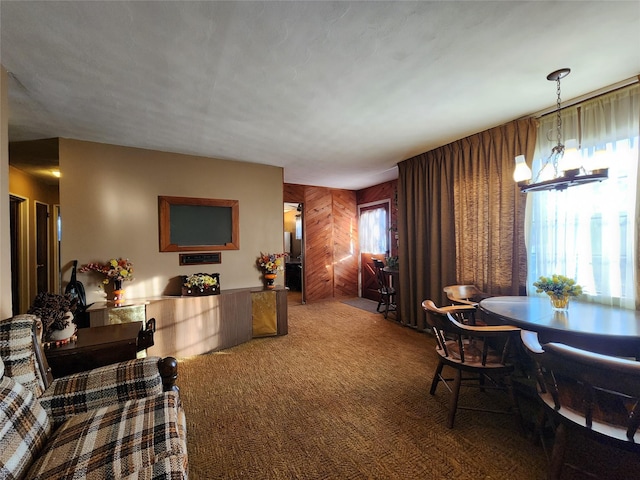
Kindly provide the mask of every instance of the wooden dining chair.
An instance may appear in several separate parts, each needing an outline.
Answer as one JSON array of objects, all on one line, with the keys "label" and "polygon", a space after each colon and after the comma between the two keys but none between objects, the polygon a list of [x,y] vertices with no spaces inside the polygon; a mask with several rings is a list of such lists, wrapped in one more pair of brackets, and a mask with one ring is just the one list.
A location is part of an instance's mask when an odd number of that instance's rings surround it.
[{"label": "wooden dining chair", "polygon": [[585,435],[602,443],[629,451],[640,452],[640,367],[640,362],[596,353],[557,343],[540,344],[537,333],[523,330],[521,334],[522,342],[537,365],[536,371],[538,395],[547,418],[551,420],[555,430],[555,439],[549,458],[547,479],[560,479],[565,468],[571,468],[585,474],[594,475],[589,465],[578,467],[567,462],[566,453],[570,436]]},{"label": "wooden dining chair", "polygon": [[[437,307],[432,300],[424,300],[422,306],[427,315],[427,321],[435,336],[437,343],[436,350],[439,360],[431,382],[430,394],[434,395],[440,382],[444,383],[451,392],[447,422],[448,428],[453,428],[457,409],[475,410],[496,413],[508,413],[514,415],[518,428],[523,429],[518,403],[511,380],[514,367],[511,356],[511,348],[517,340],[520,329],[510,326],[474,326],[466,323],[466,318],[476,310],[473,305],[460,305]],[[502,410],[458,405],[461,386],[480,388],[481,392],[496,390],[502,390],[508,392],[509,408]],[[445,366],[454,370],[454,378],[444,378],[443,371]],[[490,345],[502,345],[499,350]],[[451,380],[453,385],[449,387]]]},{"label": "wooden dining chair", "polygon": [[384,318],[386,319],[390,311],[396,311],[396,300],[395,302],[396,293],[395,289],[389,285],[389,277],[384,270],[385,265],[383,261],[374,258],[372,260],[378,286],[379,300],[376,311],[384,314]]},{"label": "wooden dining chair", "polygon": [[491,295],[482,291],[474,285],[468,284],[469,285],[461,284],[459,285],[452,285],[446,286],[442,289],[446,294],[448,299],[454,304],[477,305],[482,299],[491,297]]},{"label": "wooden dining chair", "polygon": [[[474,285],[470,284],[462,284],[458,285],[452,285],[446,286],[442,289],[446,294],[452,305],[470,305],[477,308],[480,301],[491,296],[489,294],[482,291]],[[472,325],[478,324],[483,325],[487,324],[486,320],[482,319],[478,313],[472,313],[468,319],[468,323]]]}]

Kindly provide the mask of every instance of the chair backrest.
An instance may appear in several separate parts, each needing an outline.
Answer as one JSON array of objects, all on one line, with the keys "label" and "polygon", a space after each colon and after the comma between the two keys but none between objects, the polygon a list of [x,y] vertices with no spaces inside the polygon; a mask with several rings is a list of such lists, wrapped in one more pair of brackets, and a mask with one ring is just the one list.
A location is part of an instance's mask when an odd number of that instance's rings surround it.
[{"label": "chair backrest", "polygon": [[469,318],[475,313],[475,307],[470,305],[457,305],[442,307],[437,307],[432,300],[426,300],[421,303],[427,315],[427,322],[432,329],[438,344],[438,348],[442,350],[445,356],[450,356],[449,350],[452,346],[451,340],[455,345],[455,355],[459,355],[461,362],[465,363],[465,350],[462,346],[464,342],[474,338],[482,341],[481,364],[486,364],[489,344],[485,339],[498,337],[503,338],[501,363],[505,364],[510,353],[512,335],[516,334],[521,330],[511,326],[481,326],[469,325]]},{"label": "chair backrest", "polygon": [[373,258],[372,260],[374,267],[376,278],[379,288],[388,291],[389,285],[388,281],[388,277],[383,270],[385,266],[384,262],[378,259]]},{"label": "chair backrest", "polygon": [[450,285],[444,287],[443,290],[446,294],[448,299],[454,303],[463,304],[476,304],[484,298],[490,297],[489,295],[479,289],[474,285]]},{"label": "chair backrest", "polygon": [[24,314],[0,321],[0,355],[5,365],[5,374],[14,379],[32,392],[38,398],[50,383],[41,362],[44,357],[41,353],[37,330],[40,321],[35,315]]},{"label": "chair backrest", "polygon": [[0,321],[0,430],[2,434],[2,448],[0,448],[0,478],[24,478],[28,470],[49,438],[53,425],[50,418],[40,404],[38,397],[42,393],[43,386],[38,376],[39,372],[35,355],[33,351],[33,327],[37,321],[34,315],[21,315]]},{"label": "chair backrest", "polygon": [[539,394],[543,401],[559,415],[574,424],[596,433],[602,438],[611,438],[614,442],[625,444],[635,450],[640,450],[640,433],[637,432],[640,425],[640,362],[596,353],[557,343],[540,344],[535,333],[522,331],[521,338],[530,355],[538,364],[537,375],[539,386]]},{"label": "chair backrest", "polygon": [[469,319],[475,312],[475,307],[467,305],[460,305],[441,307],[437,307],[432,300],[425,300],[422,304],[423,308],[427,314],[427,322],[432,329],[442,330],[448,333],[457,334],[465,334],[464,325],[469,323]]}]

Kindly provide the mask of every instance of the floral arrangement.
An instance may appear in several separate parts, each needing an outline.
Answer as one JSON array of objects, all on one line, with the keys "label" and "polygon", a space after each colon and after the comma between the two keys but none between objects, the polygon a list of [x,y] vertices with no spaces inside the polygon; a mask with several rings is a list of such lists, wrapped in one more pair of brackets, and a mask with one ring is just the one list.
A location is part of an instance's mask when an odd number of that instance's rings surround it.
[{"label": "floral arrangement", "polygon": [[187,276],[183,284],[186,288],[196,288],[202,290],[210,289],[215,288],[218,284],[218,280],[216,277],[206,274],[199,273]]},{"label": "floral arrangement", "polygon": [[112,280],[120,282],[127,280],[128,281],[133,280],[133,264],[127,259],[118,258],[109,260],[106,264],[89,263],[82,266],[79,270],[80,273],[87,273],[91,271],[97,272],[105,276],[103,283],[107,284]]},{"label": "floral arrangement", "polygon": [[567,296],[574,297],[582,294],[582,287],[576,284],[574,280],[565,276],[555,274],[550,277],[541,276],[533,285],[536,289],[537,293],[545,292],[547,295],[555,297],[562,297]]},{"label": "floral arrangement", "polygon": [[399,257],[397,256],[388,256],[390,257],[386,257],[386,266],[390,268],[398,268],[399,262]]},{"label": "floral arrangement", "polygon": [[185,275],[182,276],[182,296],[199,296],[218,295],[220,292],[220,273],[195,273],[197,274]]},{"label": "floral arrangement", "polygon": [[283,270],[284,266],[284,258],[286,257],[286,253],[281,253],[269,254],[261,253],[258,259],[258,264],[261,269],[266,273],[275,273],[279,270]]},{"label": "floral arrangement", "polygon": [[35,315],[41,319],[43,326],[43,332],[46,339],[54,330],[64,330],[70,323],[68,312],[75,312],[77,305],[77,298],[73,297],[68,293],[63,295],[41,292],[35,298],[27,313]]}]

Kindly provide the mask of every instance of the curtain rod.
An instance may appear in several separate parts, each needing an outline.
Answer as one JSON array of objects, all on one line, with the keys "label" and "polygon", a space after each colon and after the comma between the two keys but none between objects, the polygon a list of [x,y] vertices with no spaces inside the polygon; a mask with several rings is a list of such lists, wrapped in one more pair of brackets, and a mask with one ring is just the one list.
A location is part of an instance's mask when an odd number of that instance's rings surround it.
[{"label": "curtain rod", "polygon": [[[575,105],[585,101],[590,100],[617,90],[640,82],[640,75],[615,83],[614,84],[575,98],[563,103],[561,110]],[[556,111],[557,106],[553,106],[520,118],[538,118]]]}]

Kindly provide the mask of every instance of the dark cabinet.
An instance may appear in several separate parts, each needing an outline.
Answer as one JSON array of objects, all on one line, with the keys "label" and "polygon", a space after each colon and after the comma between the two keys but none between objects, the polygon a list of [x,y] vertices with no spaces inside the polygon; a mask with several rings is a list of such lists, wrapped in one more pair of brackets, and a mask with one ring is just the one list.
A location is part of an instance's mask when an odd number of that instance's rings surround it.
[{"label": "dark cabinet", "polygon": [[300,261],[286,262],[285,277],[286,287],[294,291],[302,291],[302,265]]}]

